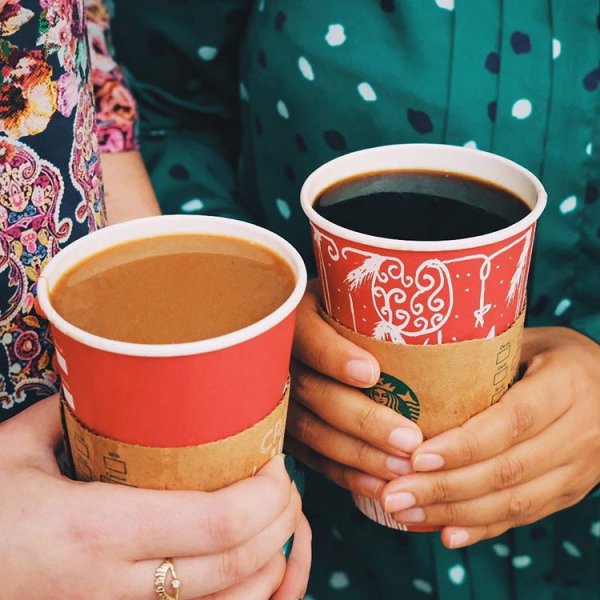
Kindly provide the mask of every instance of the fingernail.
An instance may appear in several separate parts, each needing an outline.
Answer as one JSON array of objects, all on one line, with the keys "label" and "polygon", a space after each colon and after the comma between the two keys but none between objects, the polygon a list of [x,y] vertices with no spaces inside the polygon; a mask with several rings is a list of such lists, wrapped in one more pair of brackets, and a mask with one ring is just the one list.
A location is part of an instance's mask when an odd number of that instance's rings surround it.
[{"label": "fingernail", "polygon": [[451,534],[450,539],[450,547],[452,549],[461,547],[466,544],[469,539],[469,533],[465,530],[457,530]]},{"label": "fingernail", "polygon": [[359,385],[367,387],[374,383],[376,376],[376,369],[372,362],[368,361],[354,359],[347,362],[346,367],[346,373],[349,378],[353,380]]},{"label": "fingernail", "polygon": [[417,455],[413,459],[413,467],[415,471],[433,471],[439,469],[444,466],[445,461],[441,455],[435,454],[429,454],[425,453]]},{"label": "fingernail", "polygon": [[394,517],[398,522],[403,523],[410,523],[421,522],[425,520],[425,513],[423,509],[418,507],[402,511]]},{"label": "fingernail", "polygon": [[416,499],[413,494],[405,492],[390,493],[385,499],[384,504],[384,508],[385,512],[392,513],[401,511],[410,508],[416,504]]},{"label": "fingernail", "polygon": [[419,430],[415,428],[404,427],[395,429],[392,431],[389,437],[389,442],[391,446],[401,451],[409,453],[413,452],[422,442],[422,436]]},{"label": "fingernail", "polygon": [[385,461],[386,467],[390,472],[396,475],[406,475],[412,473],[412,468],[411,464],[409,460],[392,456],[388,456]]},{"label": "fingernail", "polygon": [[384,484],[383,480],[379,479],[363,473],[357,475],[357,484],[363,489],[363,493],[370,496],[374,497],[378,495],[381,489]]}]

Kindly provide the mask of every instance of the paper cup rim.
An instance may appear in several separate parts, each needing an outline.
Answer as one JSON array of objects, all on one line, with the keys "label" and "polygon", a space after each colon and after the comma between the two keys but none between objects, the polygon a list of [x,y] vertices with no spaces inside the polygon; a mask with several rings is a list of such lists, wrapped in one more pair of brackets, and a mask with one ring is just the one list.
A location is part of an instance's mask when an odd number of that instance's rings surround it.
[{"label": "paper cup rim", "polygon": [[[365,245],[387,250],[426,252],[433,251],[452,251],[484,247],[507,239],[526,230],[536,223],[546,206],[547,194],[540,180],[526,168],[513,161],[490,152],[448,144],[394,144],[363,149],[337,157],[325,163],[312,172],[305,181],[301,190],[301,207],[311,223],[332,234],[344,239]],[[320,193],[331,185],[317,187],[316,182],[337,165],[366,155],[387,154],[400,151],[404,153],[425,151],[459,154],[466,156],[483,158],[489,161],[495,161],[514,170],[526,179],[532,184],[536,194],[535,205],[526,216],[510,226],[483,235],[452,240],[431,241],[415,240],[397,240],[360,233],[333,223],[319,214],[314,208],[316,195],[313,190],[316,186]],[[448,173],[469,175],[468,170],[443,170],[441,158],[439,167],[424,167],[417,164],[379,170],[373,169],[358,170],[356,175],[390,171],[407,171],[417,169],[437,170]]]},{"label": "paper cup rim", "polygon": [[[100,350],[117,354],[150,358],[187,356],[218,351],[243,343],[255,338],[278,325],[296,309],[305,291],[307,280],[306,267],[297,250],[287,241],[273,232],[253,224],[228,218],[198,215],[163,215],[133,220],[103,228],[80,238],[55,255],[46,265],[38,280],[38,302],[44,317],[63,334],[87,346]],[[278,308],[262,319],[246,327],[224,335],[192,342],[165,344],[142,344],[109,339],[88,332],[70,323],[59,314],[50,302],[51,279],[56,280],[78,262],[112,246],[140,239],[189,233],[194,234],[225,235],[260,244],[274,252],[291,267],[297,280],[291,294]],[[198,228],[184,231],[176,228],[153,233],[148,231],[165,226],[180,226],[185,223],[191,225],[194,220]],[[100,244],[90,251],[93,241]]]}]

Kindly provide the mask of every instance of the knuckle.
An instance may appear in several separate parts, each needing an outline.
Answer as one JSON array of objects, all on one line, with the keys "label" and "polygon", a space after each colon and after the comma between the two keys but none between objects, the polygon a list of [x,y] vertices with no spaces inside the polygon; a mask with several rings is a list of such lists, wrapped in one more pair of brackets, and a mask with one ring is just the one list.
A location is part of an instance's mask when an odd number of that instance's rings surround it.
[{"label": "knuckle", "polygon": [[353,479],[351,475],[351,470],[344,468],[332,468],[330,472],[330,476],[332,480],[345,489],[351,490],[356,486],[353,486]]},{"label": "knuckle", "polygon": [[[71,545],[82,547],[87,551],[93,554],[103,545],[100,528],[93,519],[89,520],[78,518],[71,518],[66,522],[63,536],[67,542]],[[107,535],[105,538],[108,543],[111,541]]]},{"label": "knuckle", "polygon": [[561,494],[560,499],[558,503],[561,509],[569,508],[579,503],[585,496],[585,494],[578,493],[574,492],[568,492]]},{"label": "knuckle", "polygon": [[[292,493],[292,487],[290,484],[290,479],[286,472],[282,472],[282,477],[276,480],[272,479],[268,479],[261,482],[261,489],[254,492],[256,496],[260,495],[263,500],[262,505],[265,509],[276,511],[280,514],[290,504]],[[239,508],[237,512],[238,518],[242,521],[246,519],[246,515],[240,515]]]},{"label": "knuckle", "polygon": [[359,413],[357,421],[357,432],[360,437],[364,439],[375,429],[374,425],[376,421],[379,406],[375,403],[370,401],[360,413]]},{"label": "knuckle", "polygon": [[357,441],[354,443],[355,453],[354,462],[355,462],[354,466],[360,467],[365,465],[369,463],[370,461],[372,450],[370,446],[366,443],[361,441]]},{"label": "knuckle", "polygon": [[521,403],[515,403],[512,407],[510,416],[511,424],[511,432],[513,438],[519,438],[529,432],[533,428],[535,421],[531,409]]},{"label": "knuckle", "polygon": [[292,377],[291,386],[292,405],[302,405],[313,411],[318,412],[324,401],[328,395],[328,387],[330,383],[328,379],[320,375],[311,369],[305,367],[301,367],[294,370]]},{"label": "knuckle", "polygon": [[222,553],[221,558],[221,577],[222,583],[226,585],[239,580],[243,578],[247,569],[253,561],[253,556],[250,554],[244,558],[242,555],[242,550],[237,548],[232,550]]},{"label": "knuckle", "polygon": [[376,493],[372,490],[368,489],[361,480],[358,472],[351,468],[338,466],[337,465],[333,468],[335,475],[331,478],[342,487],[354,493],[356,493],[370,497],[375,497]]},{"label": "knuckle", "polygon": [[507,508],[506,515],[508,520],[514,523],[518,523],[526,519],[531,510],[532,502],[530,497],[518,494],[515,494],[510,497]]},{"label": "knuckle", "polygon": [[236,517],[237,511],[229,511],[221,506],[220,508],[212,507],[212,510],[207,511],[206,518],[206,529],[208,538],[211,544],[216,548],[227,548],[233,545],[237,538],[236,532],[238,531],[238,520]]},{"label": "knuckle", "polygon": [[445,525],[450,525],[458,523],[458,509],[454,503],[447,503],[442,505],[442,509],[444,522]]},{"label": "knuckle", "polygon": [[[96,510],[87,512],[81,511],[79,507],[88,505],[92,499],[92,495],[82,494],[76,489],[74,502],[65,506],[65,514],[70,514],[70,518],[63,521],[64,528],[60,535],[64,543],[76,548],[85,548],[85,551],[91,555],[101,554],[107,547],[118,545],[123,537],[125,526],[127,533],[136,535],[140,525],[152,522],[141,518],[135,521],[131,520],[127,523],[125,518],[120,515],[114,519],[109,520],[103,506],[95,506]],[[90,487],[96,487],[95,483],[89,483]],[[106,526],[114,522],[116,526]],[[129,516],[126,512],[122,514]]]},{"label": "knuckle", "polygon": [[297,396],[301,399],[311,394],[314,384],[315,377],[305,366],[299,366],[293,370],[291,382],[292,384],[292,392],[293,396]]},{"label": "knuckle", "polygon": [[475,433],[471,431],[466,427],[462,426],[461,429],[463,433],[460,438],[458,446],[458,451],[460,459],[465,463],[470,463],[474,461],[479,452],[479,442]]},{"label": "knuckle", "polygon": [[290,425],[295,436],[299,441],[311,447],[317,434],[316,429],[316,423],[314,418],[306,411],[302,410],[303,411],[295,411],[295,418],[290,420]]},{"label": "knuckle", "polygon": [[480,539],[480,540],[489,539],[493,537],[494,537],[493,529],[491,524],[487,524],[482,527],[482,529]]},{"label": "knuckle", "polygon": [[483,526],[482,535],[480,539],[485,540],[494,538],[505,533],[508,529],[507,525],[501,524],[488,524]]},{"label": "knuckle", "polygon": [[569,365],[569,369],[563,369],[563,376],[565,380],[563,384],[563,399],[566,401],[568,409],[572,406],[576,398],[580,395],[589,379],[589,375],[585,367],[585,361],[581,360],[573,360]]},{"label": "knuckle", "polygon": [[500,456],[495,460],[494,475],[494,488],[498,490],[514,486],[522,480],[524,473],[524,466],[522,462],[514,457],[506,456]]},{"label": "knuckle", "polygon": [[448,483],[445,477],[436,477],[432,483],[431,494],[432,492],[432,503],[436,504],[440,504],[448,501],[450,497],[450,493]]},{"label": "knuckle", "polygon": [[318,345],[315,349],[313,354],[314,358],[314,365],[317,370],[322,373],[326,373],[331,362],[330,357],[335,354],[334,344],[329,339],[321,338]]}]

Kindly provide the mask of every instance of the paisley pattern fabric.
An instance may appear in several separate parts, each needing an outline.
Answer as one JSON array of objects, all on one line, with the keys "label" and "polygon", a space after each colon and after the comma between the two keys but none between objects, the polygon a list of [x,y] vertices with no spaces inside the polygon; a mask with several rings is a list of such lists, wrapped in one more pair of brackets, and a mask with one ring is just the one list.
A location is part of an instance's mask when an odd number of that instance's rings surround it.
[{"label": "paisley pattern fabric", "polygon": [[45,263],[71,241],[106,224],[98,151],[125,151],[135,147],[134,130],[137,109],[120,71],[109,54],[108,17],[105,7],[99,0],[0,0],[0,233],[0,420],[7,418],[36,400],[57,391],[58,381],[52,366],[53,351],[46,321],[35,311],[36,282]]},{"label": "paisley pattern fabric", "polygon": [[[529,325],[570,325],[600,342],[600,152],[600,25],[598,0],[351,0],[201,0],[166,3],[162,0],[118,0],[115,39],[120,58],[132,72],[141,114],[141,147],[164,211],[223,215],[256,221],[288,238],[312,264],[310,232],[298,200],[303,179],[318,165],[343,153],[375,145],[412,142],[436,142],[475,147],[504,155],[525,165],[541,178],[549,193],[549,205],[538,229],[529,299]],[[587,600],[600,597],[600,497],[590,497],[568,510],[463,551],[444,549],[437,534],[398,533],[374,524],[358,513],[347,493],[308,471],[305,506],[314,531],[314,562],[307,600]]]}]

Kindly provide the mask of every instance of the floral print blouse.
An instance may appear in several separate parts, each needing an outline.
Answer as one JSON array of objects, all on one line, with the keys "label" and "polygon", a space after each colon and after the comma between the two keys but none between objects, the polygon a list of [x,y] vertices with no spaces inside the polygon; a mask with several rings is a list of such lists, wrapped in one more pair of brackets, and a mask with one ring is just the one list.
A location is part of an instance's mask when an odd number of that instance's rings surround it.
[{"label": "floral print blouse", "polygon": [[135,103],[111,54],[108,33],[108,12],[102,0],[0,0],[0,422],[32,403],[57,391],[57,376],[52,367],[53,352],[46,321],[36,313],[34,301],[38,276],[47,261],[70,242],[106,224],[99,152],[117,152],[135,149],[134,127],[136,119]]}]

